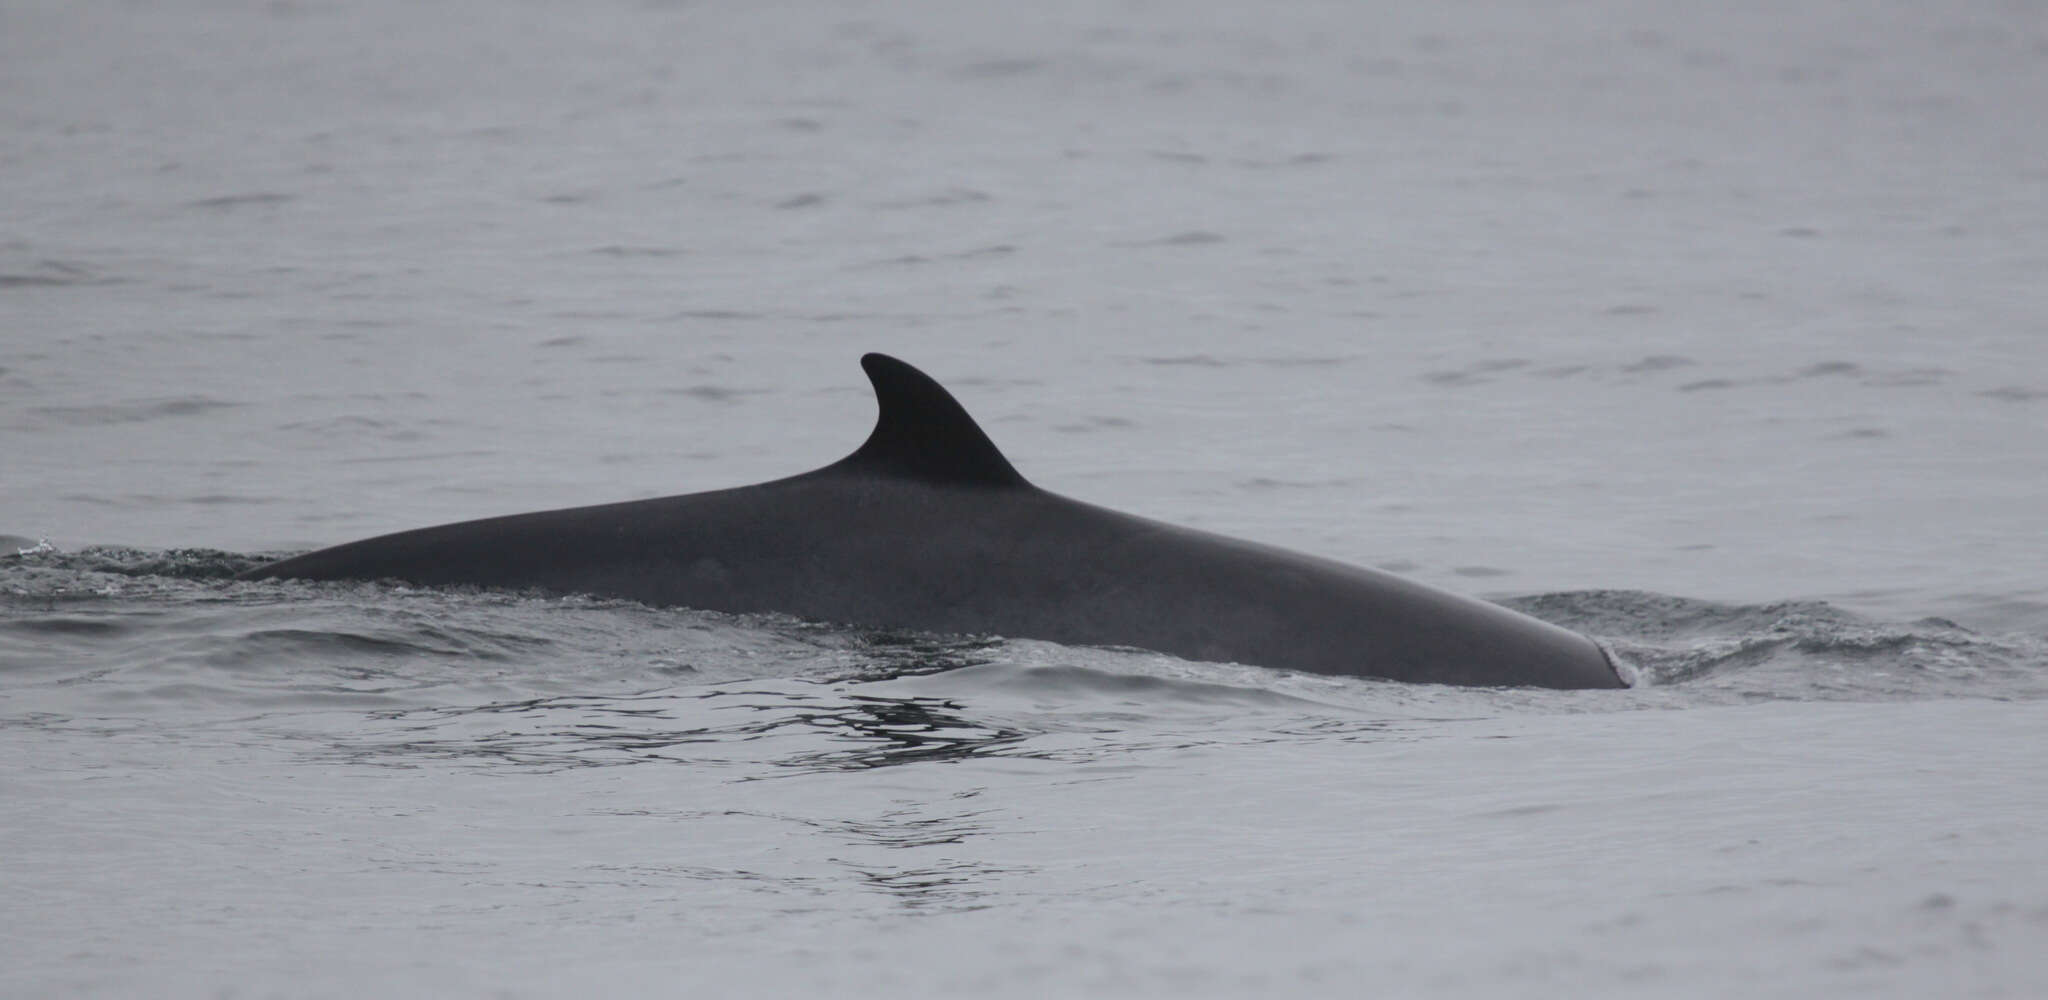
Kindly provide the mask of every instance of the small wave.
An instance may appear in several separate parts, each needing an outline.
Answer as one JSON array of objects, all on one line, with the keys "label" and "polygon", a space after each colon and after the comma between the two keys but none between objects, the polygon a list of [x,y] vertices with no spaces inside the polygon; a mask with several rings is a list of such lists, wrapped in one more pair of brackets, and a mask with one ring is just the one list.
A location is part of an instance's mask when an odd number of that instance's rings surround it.
[{"label": "small wave", "polygon": [[[1073,664],[1034,665],[1005,662],[966,666],[914,682],[914,690],[948,693],[960,696],[995,693],[1043,701],[1142,704],[1152,708],[1179,706],[1299,710],[1323,710],[1331,706],[1264,687],[1235,685],[1145,673],[1127,673]],[[1084,650],[1075,652],[1115,656],[1116,650]],[[1138,657],[1151,658],[1159,655],[1133,650]]]},{"label": "small wave", "polygon": [[0,623],[0,630],[29,634],[36,634],[60,637],[80,637],[103,638],[127,634],[133,630],[128,623],[118,620],[64,616],[18,617]]},{"label": "small wave", "polygon": [[420,655],[490,659],[506,658],[491,645],[508,637],[459,636],[457,632],[432,628],[419,628],[407,634],[376,635],[357,632],[286,628],[260,630],[240,636],[230,658],[238,661],[267,660],[285,657],[400,657]]},{"label": "small wave", "polygon": [[2048,698],[2048,643],[2034,635],[1976,633],[1944,618],[1928,617],[1906,622],[1875,621],[1823,601],[1793,601],[1748,605],[1723,603],[1633,591],[1590,591],[1533,596],[1506,602],[1521,611],[1599,637],[1652,687],[1681,686],[1746,699],[1855,699],[1886,700],[1935,697]]},{"label": "small wave", "polygon": [[33,538],[22,536],[0,534],[0,558],[34,555],[55,552],[55,548],[45,539]]},{"label": "small wave", "polygon": [[27,415],[40,421],[39,426],[95,427],[198,415],[219,409],[235,407],[242,404],[200,396],[168,398],[82,406],[43,406],[28,408]]},{"label": "small wave", "polygon": [[104,574],[134,578],[156,577],[177,580],[212,580],[227,579],[272,560],[270,555],[249,555],[204,548],[153,550],[99,545],[66,553],[44,543],[16,551],[15,558],[3,562],[17,568],[32,568],[54,574],[69,573],[81,575]]}]

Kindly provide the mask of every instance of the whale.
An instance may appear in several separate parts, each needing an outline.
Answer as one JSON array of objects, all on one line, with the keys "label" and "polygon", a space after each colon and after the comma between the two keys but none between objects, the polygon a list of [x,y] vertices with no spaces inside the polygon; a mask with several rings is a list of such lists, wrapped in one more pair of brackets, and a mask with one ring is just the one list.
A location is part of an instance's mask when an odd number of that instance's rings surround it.
[{"label": "whale", "polygon": [[1365,567],[1156,521],[1061,496],[1028,483],[946,388],[906,362],[873,352],[861,358],[879,413],[867,439],[845,459],[786,479],[685,495],[494,517],[382,535],[271,562],[242,574],[246,579],[385,580],[432,587],[463,585],[621,598],[651,605],[734,613],[776,613],[853,626],[1034,639],[1079,646],[1134,647],[1192,660],[1415,683],[1579,689],[1627,687],[1606,649],[1589,638],[1501,606]]}]

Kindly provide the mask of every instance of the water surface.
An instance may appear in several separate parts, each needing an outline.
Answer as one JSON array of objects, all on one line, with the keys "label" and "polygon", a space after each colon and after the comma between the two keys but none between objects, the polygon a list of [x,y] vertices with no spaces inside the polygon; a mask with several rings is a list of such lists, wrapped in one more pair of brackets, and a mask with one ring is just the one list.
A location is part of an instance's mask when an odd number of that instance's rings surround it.
[{"label": "water surface", "polygon": [[[0,20],[0,535],[0,605],[1,993],[27,995],[573,995],[694,991],[739,995],[1229,995],[2032,996],[2048,988],[2043,679],[2048,676],[2048,349],[2045,179],[2048,41],[2038,17],[2006,4],[1833,6],[1066,4],[996,11],[949,4],[225,3],[4,6]],[[873,417],[858,355],[895,353],[947,383],[1029,479],[1085,501],[1357,562],[1505,602],[1608,642],[1645,683],[1622,692],[1458,691],[980,636],[928,636],[538,595],[229,580],[264,556],[449,520],[739,485],[807,470],[851,451]]]}]

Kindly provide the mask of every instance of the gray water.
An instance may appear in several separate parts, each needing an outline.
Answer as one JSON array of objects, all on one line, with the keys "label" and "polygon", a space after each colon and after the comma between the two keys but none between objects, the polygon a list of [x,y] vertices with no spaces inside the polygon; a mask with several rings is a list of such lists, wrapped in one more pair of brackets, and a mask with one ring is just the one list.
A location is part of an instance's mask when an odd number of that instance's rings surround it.
[{"label": "gray water", "polygon": [[[2048,133],[2048,15],[2037,4],[1136,4],[209,3],[11,4],[0,17],[0,535],[0,649],[0,995],[1276,995],[2033,996],[2048,990],[2048,709]],[[990,636],[931,636],[536,595],[229,580],[264,556],[455,519],[739,485],[808,470],[854,448],[874,414],[857,356],[898,354],[945,382],[1033,482],[1100,505],[1357,562],[1503,602],[1601,638],[1641,681],[1622,692],[1467,690],[1312,676]]]}]

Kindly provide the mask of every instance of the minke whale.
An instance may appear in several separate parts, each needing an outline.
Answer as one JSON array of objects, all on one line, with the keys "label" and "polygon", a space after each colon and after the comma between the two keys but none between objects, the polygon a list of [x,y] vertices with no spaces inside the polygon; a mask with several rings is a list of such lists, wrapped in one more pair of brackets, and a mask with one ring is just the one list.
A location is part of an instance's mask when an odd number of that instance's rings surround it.
[{"label": "minke whale", "polygon": [[587,594],[723,612],[775,612],[853,625],[1034,638],[1068,644],[1137,647],[1182,657],[1318,673],[1461,685],[1613,688],[1626,686],[1603,648],[1583,636],[1502,607],[1362,567],[1137,517],[1056,495],[1026,482],[958,402],[934,380],[901,360],[870,353],[860,360],[876,393],[880,413],[870,436],[852,455],[815,471],[761,484],[671,497],[488,518],[370,538],[274,562],[243,574],[249,579],[394,580],[419,585],[472,585]]}]

